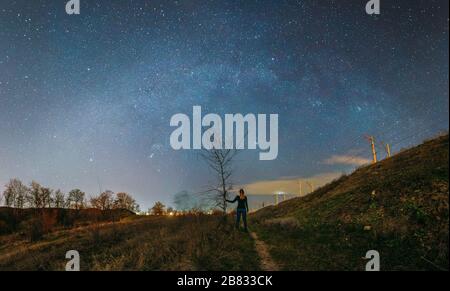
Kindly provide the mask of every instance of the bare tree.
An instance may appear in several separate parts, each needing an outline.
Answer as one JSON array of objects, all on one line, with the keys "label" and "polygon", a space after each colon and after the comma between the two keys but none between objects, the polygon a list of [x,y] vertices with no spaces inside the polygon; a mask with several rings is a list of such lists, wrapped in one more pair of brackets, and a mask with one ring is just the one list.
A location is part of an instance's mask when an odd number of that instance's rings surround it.
[{"label": "bare tree", "polygon": [[210,197],[213,202],[215,207],[218,207],[226,216],[227,208],[227,204],[228,194],[232,187],[232,164],[233,160],[236,155],[237,151],[232,149],[218,149],[214,148],[212,149],[203,151],[201,155],[208,165],[214,172],[216,176],[216,180],[217,184],[212,188],[206,191],[205,193],[213,193]]},{"label": "bare tree", "polygon": [[65,194],[59,189],[54,192],[54,196],[52,200],[53,200],[53,206],[56,208],[64,208],[68,205],[66,205]]},{"label": "bare tree", "polygon": [[98,197],[93,197],[90,199],[90,203],[92,207],[97,209],[104,210],[108,210],[112,209],[113,205],[113,197],[114,193],[111,191],[107,190],[99,195]]},{"label": "bare tree", "polygon": [[118,209],[124,209],[135,212],[139,212],[139,206],[133,198],[132,196],[127,193],[121,192],[116,194],[116,197],[113,204],[113,208]]},{"label": "bare tree", "polygon": [[31,208],[45,208],[47,201],[48,189],[44,189],[38,182],[34,181],[32,181],[30,185],[30,190],[27,199]]},{"label": "bare tree", "polygon": [[67,202],[67,206],[70,208],[79,210],[84,208],[85,206],[85,193],[78,189],[73,189],[75,190],[70,191],[68,195]]},{"label": "bare tree", "polygon": [[6,188],[4,192],[3,191],[3,195],[5,202],[5,206],[9,207],[13,207],[16,197],[16,193],[14,185],[16,182],[20,182],[21,183],[19,180],[15,179],[11,179],[9,183],[5,185]]},{"label": "bare tree", "polygon": [[165,211],[165,205],[161,202],[157,201],[154,206],[150,209],[150,212],[154,215],[159,215],[157,216],[164,215]]},{"label": "bare tree", "polygon": [[18,179],[11,179],[7,185],[5,191],[3,192],[3,196],[5,203],[6,206],[11,207],[20,208],[24,208],[26,199],[28,195],[29,189]]},{"label": "bare tree", "polygon": [[41,208],[49,208],[52,206],[53,202],[53,198],[52,196],[53,190],[49,188],[43,187],[41,187],[41,192],[40,192],[42,204],[44,206]]}]

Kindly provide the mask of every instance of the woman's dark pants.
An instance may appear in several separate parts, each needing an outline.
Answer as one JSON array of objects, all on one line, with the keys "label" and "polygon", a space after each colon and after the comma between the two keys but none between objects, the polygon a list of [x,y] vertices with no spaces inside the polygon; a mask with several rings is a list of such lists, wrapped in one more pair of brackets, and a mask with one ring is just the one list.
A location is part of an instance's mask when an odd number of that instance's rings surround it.
[{"label": "woman's dark pants", "polygon": [[247,230],[247,213],[246,209],[237,209],[236,216],[236,228],[239,228],[240,224],[240,220],[241,216],[242,216],[244,224],[245,230]]}]

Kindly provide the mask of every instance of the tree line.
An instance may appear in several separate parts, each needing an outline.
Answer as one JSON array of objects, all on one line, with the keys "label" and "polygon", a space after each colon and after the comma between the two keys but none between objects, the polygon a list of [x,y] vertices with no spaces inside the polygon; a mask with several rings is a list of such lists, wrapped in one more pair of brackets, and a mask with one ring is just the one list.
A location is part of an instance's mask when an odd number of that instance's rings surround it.
[{"label": "tree line", "polygon": [[88,208],[93,208],[102,210],[121,209],[129,210],[135,212],[139,212],[139,206],[131,195],[123,192],[115,193],[109,190],[102,193],[97,196],[91,196],[87,198],[86,193],[78,189],[74,189],[65,195],[60,189],[55,190],[43,186],[35,181],[31,182],[28,186],[18,179],[11,179],[5,186],[6,188],[2,194],[2,198],[6,207],[23,208],[59,208],[74,209],[78,210]]}]

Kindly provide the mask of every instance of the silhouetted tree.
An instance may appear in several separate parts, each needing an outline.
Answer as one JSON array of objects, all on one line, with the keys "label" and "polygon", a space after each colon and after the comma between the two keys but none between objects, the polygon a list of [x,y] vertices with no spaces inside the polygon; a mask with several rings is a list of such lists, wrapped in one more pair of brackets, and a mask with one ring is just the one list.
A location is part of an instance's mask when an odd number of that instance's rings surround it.
[{"label": "silhouetted tree", "polygon": [[228,193],[232,188],[231,175],[232,177],[232,164],[233,160],[236,155],[237,151],[232,149],[214,149],[203,151],[202,156],[207,163],[211,170],[212,169],[216,176],[217,184],[212,188],[204,192],[205,194],[209,195],[214,204],[214,206],[219,208],[225,216],[227,209],[227,205]]},{"label": "silhouetted tree", "polygon": [[124,209],[129,210],[135,212],[139,212],[139,206],[133,198],[132,196],[126,193],[122,192],[116,194],[116,197],[114,201],[113,206],[115,209]]},{"label": "silhouetted tree", "polygon": [[59,189],[54,192],[54,196],[52,200],[53,200],[53,206],[56,208],[63,208],[67,207],[67,206],[65,198],[65,194]]},{"label": "silhouetted tree", "polygon": [[19,179],[11,179],[5,187],[6,187],[5,192],[4,190],[3,195],[5,206],[19,208],[24,208],[27,196],[28,196],[29,191],[28,187],[23,184]]},{"label": "silhouetted tree", "polygon": [[53,199],[52,196],[53,190],[49,188],[43,187],[41,187],[41,194],[40,192],[43,207],[41,208],[48,208],[52,207],[53,203]]},{"label": "silhouetted tree", "polygon": [[78,209],[76,210],[83,209],[85,206],[85,193],[78,189],[73,189],[75,190],[70,191],[68,195],[67,202],[67,207],[74,209]]},{"label": "silhouetted tree", "polygon": [[172,207],[168,207],[166,211],[167,214],[174,214],[175,212],[173,208]]},{"label": "silhouetted tree", "polygon": [[92,207],[97,209],[104,210],[108,210],[112,209],[113,203],[113,197],[114,193],[111,191],[107,190],[99,195],[98,197],[93,197],[90,199],[90,203]]},{"label": "silhouetted tree", "polygon": [[157,201],[154,206],[150,209],[150,212],[154,215],[159,215],[157,216],[164,215],[165,211],[165,205],[161,202]]},{"label": "silhouetted tree", "polygon": [[44,189],[38,182],[34,181],[32,181],[30,185],[30,191],[29,191],[27,199],[30,206],[30,207],[35,208],[45,208],[47,201],[49,193],[48,189]]}]

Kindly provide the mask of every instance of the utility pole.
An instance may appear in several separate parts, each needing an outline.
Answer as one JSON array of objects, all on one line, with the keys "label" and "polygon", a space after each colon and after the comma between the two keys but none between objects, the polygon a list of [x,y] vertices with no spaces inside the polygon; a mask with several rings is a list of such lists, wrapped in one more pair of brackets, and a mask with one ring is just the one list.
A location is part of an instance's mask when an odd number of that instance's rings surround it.
[{"label": "utility pole", "polygon": [[372,136],[367,136],[366,138],[368,139],[371,144],[373,159],[373,164],[377,163],[377,155],[375,145],[375,138]]},{"label": "utility pole", "polygon": [[299,181],[299,197],[303,196],[302,195],[302,183],[300,179]]},{"label": "utility pole", "polygon": [[391,151],[390,144],[386,144],[385,146],[388,159],[389,158],[391,157]]},{"label": "utility pole", "polygon": [[389,143],[380,142],[381,145],[384,149],[386,153],[386,158],[390,158],[391,156],[391,148]]}]

